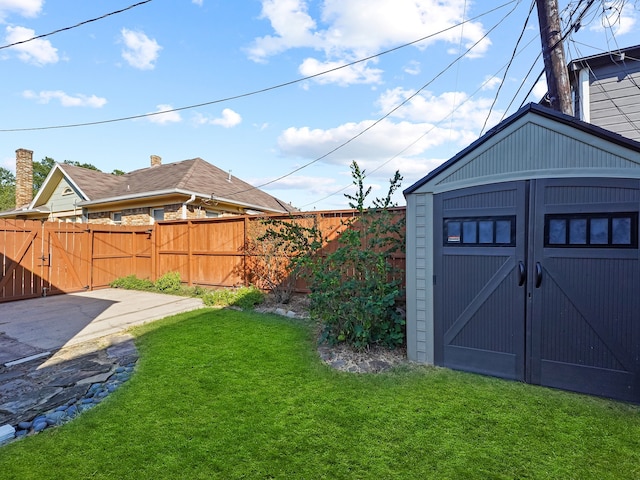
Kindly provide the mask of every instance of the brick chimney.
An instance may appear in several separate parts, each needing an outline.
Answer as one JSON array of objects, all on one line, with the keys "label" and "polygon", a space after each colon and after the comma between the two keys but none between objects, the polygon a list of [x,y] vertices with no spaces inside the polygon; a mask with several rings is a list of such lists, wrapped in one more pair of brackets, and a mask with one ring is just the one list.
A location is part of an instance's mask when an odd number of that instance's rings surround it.
[{"label": "brick chimney", "polygon": [[153,167],[160,166],[162,160],[160,156],[155,155],[151,155],[150,157],[151,161],[151,167]]},{"label": "brick chimney", "polygon": [[16,187],[15,192],[16,208],[20,208],[30,203],[33,198],[33,151],[24,149],[18,149],[16,152]]}]

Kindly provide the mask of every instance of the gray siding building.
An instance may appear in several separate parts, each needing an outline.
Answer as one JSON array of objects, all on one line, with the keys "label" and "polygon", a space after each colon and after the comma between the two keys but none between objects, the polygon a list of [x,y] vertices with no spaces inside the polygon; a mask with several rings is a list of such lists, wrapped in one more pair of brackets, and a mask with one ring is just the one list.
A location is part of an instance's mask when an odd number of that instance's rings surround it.
[{"label": "gray siding building", "polygon": [[568,66],[574,102],[574,114],[579,119],[612,131],[635,140],[640,140],[640,46],[634,46],[614,52],[582,58],[571,62]]}]

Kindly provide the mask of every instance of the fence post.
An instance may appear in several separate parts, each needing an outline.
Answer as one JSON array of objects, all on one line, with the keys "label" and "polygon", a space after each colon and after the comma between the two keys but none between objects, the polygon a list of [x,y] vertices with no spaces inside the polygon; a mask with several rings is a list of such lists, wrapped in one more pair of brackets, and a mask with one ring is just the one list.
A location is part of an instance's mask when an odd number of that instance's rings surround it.
[{"label": "fence post", "polygon": [[242,249],[242,257],[241,255],[243,278],[243,285],[248,288],[248,282],[249,274],[248,270],[247,253],[246,247],[248,240],[249,225],[250,221],[249,217],[245,215],[243,224],[244,228],[243,234]]},{"label": "fence post", "polygon": [[158,223],[154,223],[154,225],[150,228],[152,229],[151,250],[151,281],[155,282],[157,279],[158,248],[158,239],[160,236],[160,226]]},{"label": "fence post", "polygon": [[193,253],[192,240],[192,231],[193,225],[191,220],[187,220],[187,243],[188,247],[187,254],[187,285],[191,287],[193,283],[192,279],[193,275],[193,270],[192,266],[193,258],[192,251]]}]

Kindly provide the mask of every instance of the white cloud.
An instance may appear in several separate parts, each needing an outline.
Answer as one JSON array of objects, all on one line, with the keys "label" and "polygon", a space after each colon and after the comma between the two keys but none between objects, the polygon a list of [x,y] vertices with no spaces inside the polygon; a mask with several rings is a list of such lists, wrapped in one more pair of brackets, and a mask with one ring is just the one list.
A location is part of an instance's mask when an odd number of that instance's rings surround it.
[{"label": "white cloud", "polygon": [[162,125],[172,123],[178,123],[182,121],[182,118],[179,112],[173,111],[173,107],[168,104],[159,104],[157,108],[156,112],[167,112],[165,113],[159,113],[146,117],[150,122]]},{"label": "white cloud", "polygon": [[421,67],[419,62],[415,61],[410,61],[404,68],[404,72],[411,75],[417,75],[421,73]]},{"label": "white cloud", "polygon": [[122,56],[128,63],[132,67],[143,70],[150,70],[155,68],[154,62],[158,59],[159,53],[162,48],[155,39],[150,39],[147,35],[142,32],[136,32],[123,28],[121,31],[122,40],[125,44],[125,48],[122,52]]},{"label": "white cloud", "polygon": [[225,108],[222,112],[221,117],[208,117],[202,114],[198,113],[194,116],[194,122],[198,125],[204,125],[208,124],[221,126],[225,128],[231,128],[239,125],[242,121],[241,115],[231,109]]},{"label": "white cloud", "polygon": [[[468,138],[468,133],[472,131],[478,131],[482,128],[492,102],[489,98],[472,99],[464,92],[445,92],[437,96],[428,91],[422,91],[393,113],[392,117],[415,122],[426,122],[445,125],[460,131],[463,138]],[[386,114],[416,92],[399,88],[384,91],[378,99],[381,114]],[[492,115],[494,125],[501,116],[501,112],[496,110]]]},{"label": "white cloud", "polygon": [[534,87],[529,101],[539,102],[546,94],[548,90],[548,87],[546,82],[546,78],[544,75],[541,80],[538,81]]},{"label": "white cloud", "polygon": [[[360,134],[374,124],[374,120],[367,120],[356,123],[347,123],[328,129],[313,129],[309,127],[292,127],[283,131],[278,139],[278,149],[283,156],[298,158],[305,162],[322,157],[336,148],[341,147],[320,161],[324,163],[346,167],[354,160],[382,185],[382,190],[386,189],[386,183],[397,169],[404,176],[406,184],[410,185],[439,165],[447,158],[477,139],[487,117],[492,102],[491,98],[472,99],[462,92],[446,92],[437,96],[425,90],[414,97],[405,105],[364,133]],[[378,103],[382,115],[389,112],[415,92],[399,88],[388,90],[380,95]],[[502,112],[496,111],[491,113],[486,129],[498,122]]]},{"label": "white cloud", "polygon": [[192,0],[192,3],[198,5],[198,6],[202,6],[203,4],[203,0]]},{"label": "white cloud", "polygon": [[[365,166],[376,165],[393,157],[410,157],[423,154],[427,150],[441,145],[446,142],[466,140],[462,132],[449,130],[448,125],[439,127],[429,123],[393,122],[389,120],[383,120],[370,131],[323,159],[323,162],[336,165],[349,165],[353,159]],[[372,125],[373,121],[369,120],[356,123],[347,123],[331,129],[311,129],[307,127],[298,128],[292,127],[284,130],[278,139],[278,146],[283,155],[309,159],[317,158],[338,147]]]},{"label": "white cloud", "polygon": [[[56,48],[54,48],[48,40],[37,39],[11,47],[9,50],[15,52],[21,61],[38,66],[42,66],[49,63],[57,63],[59,59]],[[24,27],[16,26],[6,26],[5,43],[10,44],[26,40],[35,37],[35,31]]]},{"label": "white cloud", "polygon": [[305,0],[262,0],[262,13],[260,18],[269,20],[276,36],[269,35],[256,39],[253,46],[248,51],[250,58],[256,61],[263,61],[268,57],[286,50],[290,48],[320,45],[321,39],[314,36],[313,31],[317,25],[308,13],[308,8]]},{"label": "white cloud", "polygon": [[594,22],[590,28],[593,31],[601,32],[607,29],[611,29],[613,35],[622,35],[636,31],[635,26],[637,22],[637,12],[632,2],[626,2],[620,7],[610,1],[604,3],[604,13],[601,17],[599,22]]},{"label": "white cloud", "polygon": [[[318,77],[313,80],[321,84],[336,83],[343,86],[351,84],[364,83],[368,84],[375,83],[381,83],[382,70],[378,69],[367,68],[366,63],[361,63],[347,67],[342,68]],[[341,62],[321,62],[312,58],[308,58],[303,61],[299,68],[299,72],[305,77],[314,75],[339,67],[345,63]]]},{"label": "white cloud", "polygon": [[44,0],[0,0],[0,22],[4,20],[9,14],[14,13],[26,17],[35,17],[40,13]]},{"label": "white cloud", "polygon": [[[307,191],[310,196],[325,195],[332,193],[336,190],[337,185],[336,178],[332,177],[306,176],[299,176],[291,175],[270,184],[269,189],[286,190],[300,190]],[[272,178],[264,178],[255,181],[254,185],[272,181]]]},{"label": "white cloud", "polygon": [[485,77],[485,79],[481,87],[481,90],[485,91],[489,90],[493,90],[498,87],[502,83],[502,79],[498,77],[494,76],[487,76],[489,77]]},{"label": "white cloud", "polygon": [[36,100],[39,103],[48,104],[51,100],[55,99],[59,100],[60,104],[65,107],[82,107],[101,108],[107,103],[107,99],[93,95],[89,96],[82,94],[69,95],[61,90],[53,91],[41,91],[37,93],[30,90],[27,90],[22,93],[24,98]]},{"label": "white cloud", "polygon": [[[313,48],[325,56],[321,59],[307,59],[301,69],[316,70],[322,65],[344,64],[390,47],[424,37],[460,23],[465,13],[465,0],[420,0],[400,2],[396,0],[349,0],[323,0],[320,13],[315,19],[309,12],[309,0],[262,0],[262,18],[270,21],[274,34],[256,38],[248,50],[249,57],[255,61],[264,62],[271,56],[293,48]],[[417,48],[423,49],[437,42],[444,42],[457,46],[462,41],[468,48],[485,35],[481,23],[469,22],[463,28],[454,28],[420,43]],[[379,82],[380,71],[375,71],[375,75],[343,76],[336,73],[333,80],[339,83],[354,79],[359,83],[366,81],[372,83]],[[473,49],[473,56],[482,56],[491,43],[486,39]]]}]

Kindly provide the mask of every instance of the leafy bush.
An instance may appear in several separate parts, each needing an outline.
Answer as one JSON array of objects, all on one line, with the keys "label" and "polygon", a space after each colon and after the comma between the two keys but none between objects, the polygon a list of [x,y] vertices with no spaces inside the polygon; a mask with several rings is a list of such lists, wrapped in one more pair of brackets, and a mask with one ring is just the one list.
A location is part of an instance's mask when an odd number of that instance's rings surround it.
[{"label": "leafy bush", "polygon": [[376,344],[391,347],[399,346],[404,342],[405,326],[404,316],[399,313],[399,303],[404,295],[402,288],[402,272],[392,265],[392,254],[404,250],[404,216],[400,219],[389,210],[394,206],[391,197],[400,186],[402,178],[398,172],[391,180],[387,197],[374,199],[373,207],[365,208],[365,202],[372,188],[364,189],[365,174],[354,161],[351,167],[354,184],[357,188],[355,196],[345,195],[350,201],[350,206],[358,211],[357,216],[343,223],[340,236],[325,248],[326,240],[315,224],[310,227],[291,221],[273,221],[267,236],[278,238],[289,244],[293,254],[290,258],[290,270],[297,271],[306,276],[311,288],[310,301],[310,314],[320,321],[322,330],[321,340],[332,344],[344,342],[358,349],[364,349]]},{"label": "leafy bush", "polygon": [[274,218],[269,218],[261,221],[262,234],[251,242],[252,247],[250,252],[252,260],[249,270],[251,276],[258,280],[258,285],[271,292],[278,303],[288,303],[294,291],[297,282],[300,277],[308,276],[309,268],[309,261],[313,254],[323,246],[323,239],[317,223],[317,215],[296,215],[285,221]]},{"label": "leafy bush", "polygon": [[209,291],[202,296],[203,302],[209,306],[236,306],[246,310],[251,309],[264,300],[264,294],[261,290],[254,286],[242,287],[235,289],[222,289]]},{"label": "leafy bush", "polygon": [[116,279],[110,283],[110,286],[114,288],[120,288],[132,290],[149,291],[154,290],[154,283],[150,280],[137,278],[134,274],[129,276],[123,277]]},{"label": "leafy bush", "polygon": [[182,289],[181,277],[179,272],[168,272],[156,280],[154,285],[157,291],[163,293],[179,293]]}]

